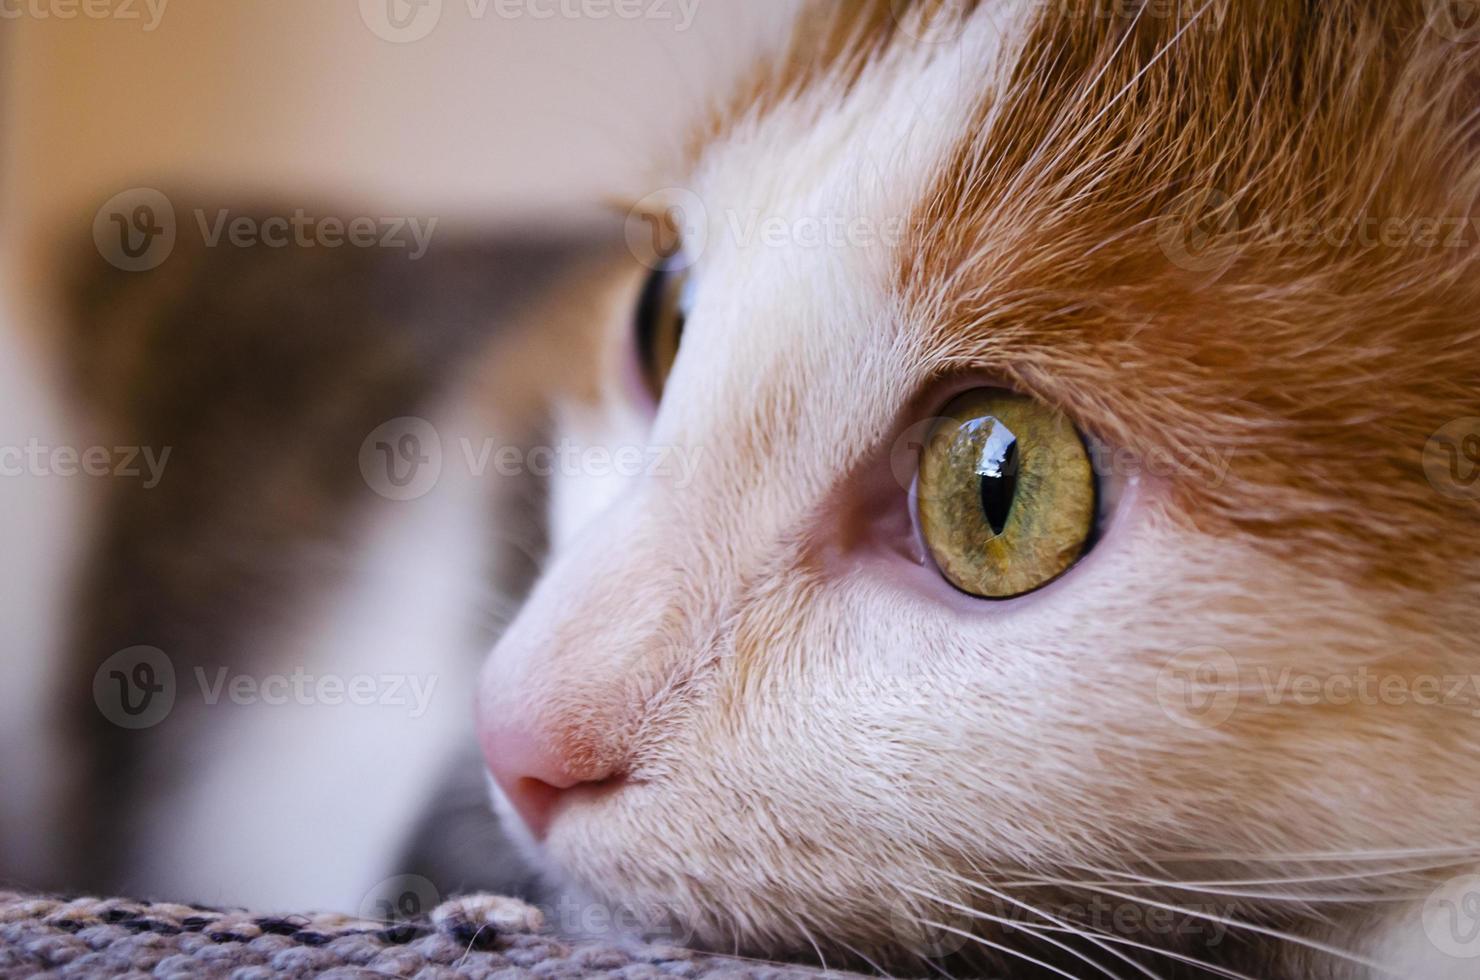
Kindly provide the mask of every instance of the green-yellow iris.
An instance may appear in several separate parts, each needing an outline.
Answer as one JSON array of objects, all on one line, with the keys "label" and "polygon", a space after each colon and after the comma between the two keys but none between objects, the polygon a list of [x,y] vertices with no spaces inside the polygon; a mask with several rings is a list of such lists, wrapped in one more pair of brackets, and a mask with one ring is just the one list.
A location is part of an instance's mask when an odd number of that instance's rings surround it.
[{"label": "green-yellow iris", "polygon": [[921,460],[917,493],[920,527],[938,567],[958,589],[979,597],[1004,600],[1030,592],[1054,580],[1075,563],[1083,553],[1093,531],[1097,505],[1096,478],[1082,437],[1066,416],[1031,398],[999,389],[973,389],[950,402],[928,437]]}]

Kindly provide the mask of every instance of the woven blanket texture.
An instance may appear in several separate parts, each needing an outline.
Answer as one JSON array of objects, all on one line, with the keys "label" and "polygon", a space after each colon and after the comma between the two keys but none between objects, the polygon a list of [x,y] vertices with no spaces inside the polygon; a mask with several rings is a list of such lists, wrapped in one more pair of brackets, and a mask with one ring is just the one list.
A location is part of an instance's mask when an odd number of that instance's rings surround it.
[{"label": "woven blanket texture", "polygon": [[333,979],[404,977],[420,980],[565,980],[569,978],[610,977],[639,980],[816,980],[821,971],[699,954],[682,948],[629,941],[567,941],[549,933],[538,910],[508,898],[478,897],[449,902],[427,916],[387,925],[340,915],[271,916],[115,899],[61,900],[0,892],[0,977],[228,978],[235,980],[319,977]]}]

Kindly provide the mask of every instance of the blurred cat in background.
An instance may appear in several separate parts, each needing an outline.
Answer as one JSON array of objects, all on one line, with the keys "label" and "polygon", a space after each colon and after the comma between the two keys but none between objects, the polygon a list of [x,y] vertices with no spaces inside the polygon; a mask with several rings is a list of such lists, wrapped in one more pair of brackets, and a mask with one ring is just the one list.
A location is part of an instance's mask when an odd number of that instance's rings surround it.
[{"label": "blurred cat in background", "polygon": [[[486,804],[470,710],[477,664],[511,611],[542,550],[536,476],[478,477],[462,465],[459,442],[515,444],[542,426],[538,404],[490,374],[512,342],[514,313],[592,247],[583,235],[445,241],[417,266],[375,251],[209,250],[183,236],[168,264],[142,277],[107,266],[95,250],[80,251],[55,331],[67,344],[50,350],[33,309],[4,334],[9,399],[1,445],[35,449],[28,470],[95,447],[115,464],[106,478],[78,479],[37,472],[6,480],[8,650],[21,675],[5,686],[0,874],[9,885],[294,910],[376,910],[384,880],[416,876],[418,901],[480,887],[521,891],[526,872],[511,853],[493,853],[499,829]],[[411,497],[393,487],[375,453],[387,431],[417,418],[447,439],[446,473]]]}]

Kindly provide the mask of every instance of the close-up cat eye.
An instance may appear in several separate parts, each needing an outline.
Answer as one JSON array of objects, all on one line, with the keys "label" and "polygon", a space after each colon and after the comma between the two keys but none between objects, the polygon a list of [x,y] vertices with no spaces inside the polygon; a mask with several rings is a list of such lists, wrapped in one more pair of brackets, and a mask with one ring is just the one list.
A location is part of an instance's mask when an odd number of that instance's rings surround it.
[{"label": "close-up cat eye", "polygon": [[916,495],[920,531],[937,566],[955,588],[985,599],[1008,599],[1031,592],[1059,577],[1084,554],[1093,533],[1097,507],[1096,477],[1082,436],[1064,415],[1033,399],[1004,390],[983,388],[963,393],[947,405],[929,435],[922,451]]},{"label": "close-up cat eye", "polygon": [[0,977],[355,975],[959,980],[1480,979],[1480,591],[1480,0],[240,0],[0,0]]},{"label": "close-up cat eye", "polygon": [[636,347],[642,375],[648,390],[655,401],[660,399],[676,359],[692,301],[693,281],[691,267],[677,256],[660,265],[651,273],[643,287],[636,315]]}]

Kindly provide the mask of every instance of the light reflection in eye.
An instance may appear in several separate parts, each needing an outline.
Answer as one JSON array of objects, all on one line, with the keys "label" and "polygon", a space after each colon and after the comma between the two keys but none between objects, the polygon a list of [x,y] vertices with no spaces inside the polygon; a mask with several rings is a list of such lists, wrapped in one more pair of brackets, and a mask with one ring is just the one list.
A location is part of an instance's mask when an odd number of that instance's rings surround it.
[{"label": "light reflection in eye", "polygon": [[1009,427],[994,416],[986,416],[970,425],[972,437],[981,438],[983,428],[988,428],[978,458],[976,473],[981,478],[979,492],[982,514],[994,535],[1002,535],[1010,519],[1017,494],[1017,437]]},{"label": "light reflection in eye", "polygon": [[985,426],[991,426],[992,430],[983,445],[977,468],[978,475],[989,478],[1000,479],[1005,476],[1011,476],[1010,466],[1011,458],[1015,456],[1017,437],[1007,426],[994,417],[986,417],[974,423],[973,430]]}]

